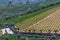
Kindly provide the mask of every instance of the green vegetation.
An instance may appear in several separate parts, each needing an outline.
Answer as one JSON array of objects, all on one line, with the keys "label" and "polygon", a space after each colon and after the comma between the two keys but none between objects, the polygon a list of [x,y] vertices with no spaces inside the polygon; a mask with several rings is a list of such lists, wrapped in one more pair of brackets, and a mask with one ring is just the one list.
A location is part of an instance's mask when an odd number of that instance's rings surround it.
[{"label": "green vegetation", "polygon": [[12,35],[6,34],[1,36],[0,35],[0,40],[60,40],[60,38],[51,37],[49,38],[41,37],[43,38],[39,37],[41,38],[32,37],[28,37],[19,35],[20,36],[16,35]]}]

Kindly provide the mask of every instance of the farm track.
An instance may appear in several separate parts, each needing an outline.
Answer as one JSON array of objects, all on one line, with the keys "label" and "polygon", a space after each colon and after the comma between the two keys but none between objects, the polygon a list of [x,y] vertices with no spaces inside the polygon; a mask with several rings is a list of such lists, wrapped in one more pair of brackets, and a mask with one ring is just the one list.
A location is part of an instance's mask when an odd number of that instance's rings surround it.
[{"label": "farm track", "polygon": [[43,30],[43,33],[48,33],[48,30],[51,30],[51,33],[54,33],[54,30],[58,30],[57,34],[58,33],[60,33],[60,9],[57,10],[50,15],[36,23],[25,29],[23,29],[28,31],[29,30],[36,30],[36,32],[40,32],[38,31]]}]

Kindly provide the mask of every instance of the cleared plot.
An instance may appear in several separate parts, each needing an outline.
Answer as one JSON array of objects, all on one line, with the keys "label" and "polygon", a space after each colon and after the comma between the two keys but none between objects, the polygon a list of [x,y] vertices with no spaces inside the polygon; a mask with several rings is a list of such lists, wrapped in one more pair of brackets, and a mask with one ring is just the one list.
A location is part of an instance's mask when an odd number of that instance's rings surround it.
[{"label": "cleared plot", "polygon": [[32,30],[37,30],[34,32],[40,32],[41,29],[43,33],[48,33],[49,31],[50,30],[51,30],[51,34],[52,32],[53,34],[56,29],[57,33],[60,33],[60,9],[58,9],[58,10],[54,12],[50,15],[36,23],[37,24],[31,25],[27,30],[26,28],[27,32],[29,30],[34,31]]}]

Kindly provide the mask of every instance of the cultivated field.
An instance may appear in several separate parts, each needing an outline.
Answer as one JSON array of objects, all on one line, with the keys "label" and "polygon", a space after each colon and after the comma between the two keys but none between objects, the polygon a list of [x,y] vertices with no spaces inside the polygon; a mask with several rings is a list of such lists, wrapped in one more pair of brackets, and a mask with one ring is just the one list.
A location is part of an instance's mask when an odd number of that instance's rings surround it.
[{"label": "cultivated field", "polygon": [[54,33],[55,30],[57,33],[60,33],[60,9],[57,10],[50,15],[41,20],[36,23],[32,25],[28,28],[26,30],[28,31],[29,30],[33,31],[31,30],[35,30],[35,32],[40,32],[41,29],[43,33],[48,33],[50,29],[51,33]]},{"label": "cultivated field", "polygon": [[[17,27],[19,27],[21,33],[21,31],[28,31],[28,30],[32,30],[32,31],[35,30],[36,26],[35,27],[33,30],[32,25],[34,25],[35,24],[35,26],[38,21],[41,21],[41,19],[43,20],[44,18],[47,17],[48,15],[53,14],[53,12],[54,12],[60,8],[59,6],[57,7],[48,8],[48,10],[47,9],[42,10],[42,12],[40,11],[40,12],[39,11],[34,13],[34,14],[28,15],[28,16],[26,15],[27,16],[27,19],[20,23],[20,22],[16,24]],[[28,18],[29,16],[31,16],[31,18]],[[32,17],[35,14],[35,16],[34,17]],[[39,29],[35,31],[38,31]],[[36,14],[38,14],[37,16]],[[35,13],[37,13],[35,14]],[[39,28],[37,27],[37,28]],[[42,30],[40,29],[40,30]],[[39,13],[39,14],[38,13]],[[24,16],[25,17],[25,16]]]}]

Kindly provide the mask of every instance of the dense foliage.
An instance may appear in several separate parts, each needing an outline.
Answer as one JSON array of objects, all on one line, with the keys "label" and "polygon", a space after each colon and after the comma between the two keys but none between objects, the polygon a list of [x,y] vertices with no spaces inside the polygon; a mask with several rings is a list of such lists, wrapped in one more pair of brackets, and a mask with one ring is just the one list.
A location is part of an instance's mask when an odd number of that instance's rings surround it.
[{"label": "dense foliage", "polygon": [[45,1],[36,3],[30,4],[22,4],[16,5],[12,5],[0,6],[0,19],[7,17],[5,18],[10,17],[12,16],[15,17],[19,15],[21,15],[32,12],[43,9],[44,8],[54,5],[60,3],[60,0],[47,0]]},{"label": "dense foliage", "polygon": [[12,35],[7,34],[0,36],[0,40],[60,40],[60,38],[50,37],[51,38],[44,36],[46,37],[37,37],[39,36],[35,37],[37,36],[30,37],[18,35]]}]

